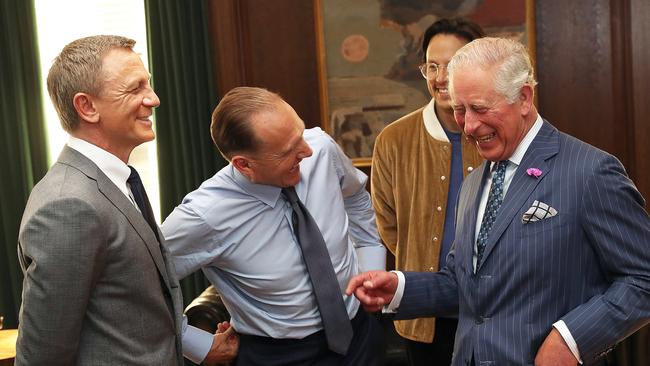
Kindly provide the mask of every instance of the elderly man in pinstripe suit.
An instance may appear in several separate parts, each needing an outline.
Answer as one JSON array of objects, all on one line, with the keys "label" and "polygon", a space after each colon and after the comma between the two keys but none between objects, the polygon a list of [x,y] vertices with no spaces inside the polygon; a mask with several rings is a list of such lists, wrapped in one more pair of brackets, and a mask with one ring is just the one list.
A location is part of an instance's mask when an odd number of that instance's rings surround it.
[{"label": "elderly man in pinstripe suit", "polygon": [[449,64],[450,91],[457,121],[488,161],[465,179],[459,196],[455,242],[444,269],[437,273],[366,272],[352,279],[346,289],[349,294],[354,292],[368,310],[391,312],[399,319],[427,316],[459,316],[459,321],[452,365],[549,365],[604,364],[602,357],[623,339],[650,321],[650,219],[645,209],[645,201],[628,177],[621,163],[613,156],[561,132],[539,116],[533,103],[535,81],[532,67],[525,48],[516,42],[503,39],[484,38],[473,41],[459,50]]}]

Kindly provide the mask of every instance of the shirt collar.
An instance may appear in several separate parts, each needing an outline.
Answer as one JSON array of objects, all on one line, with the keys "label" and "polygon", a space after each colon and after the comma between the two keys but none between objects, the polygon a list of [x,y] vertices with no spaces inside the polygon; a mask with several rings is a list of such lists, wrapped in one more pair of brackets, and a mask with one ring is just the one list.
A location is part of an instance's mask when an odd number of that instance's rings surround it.
[{"label": "shirt collar", "polygon": [[231,175],[236,183],[246,192],[271,207],[275,207],[281,193],[281,188],[279,187],[261,184],[257,184],[253,183],[230,163],[229,167],[231,171]]},{"label": "shirt collar", "polygon": [[508,160],[516,166],[519,166],[524,157],[525,153],[532,142],[537,135],[543,124],[543,121],[539,113],[533,125],[522,140],[516,149]]},{"label": "shirt collar", "polygon": [[126,183],[130,173],[130,167],[114,155],[107,151],[93,144],[81,139],[72,136],[71,135],[67,144],[68,146],[82,154],[93,162],[119,189],[128,195],[128,192]]}]

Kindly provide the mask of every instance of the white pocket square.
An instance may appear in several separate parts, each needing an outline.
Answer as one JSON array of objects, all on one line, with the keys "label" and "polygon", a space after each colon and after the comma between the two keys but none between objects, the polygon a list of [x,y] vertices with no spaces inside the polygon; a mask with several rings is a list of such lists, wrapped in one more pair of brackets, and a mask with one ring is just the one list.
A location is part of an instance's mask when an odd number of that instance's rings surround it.
[{"label": "white pocket square", "polygon": [[522,219],[522,223],[526,224],[539,221],[557,215],[557,210],[545,203],[535,200],[531,207],[523,214]]}]

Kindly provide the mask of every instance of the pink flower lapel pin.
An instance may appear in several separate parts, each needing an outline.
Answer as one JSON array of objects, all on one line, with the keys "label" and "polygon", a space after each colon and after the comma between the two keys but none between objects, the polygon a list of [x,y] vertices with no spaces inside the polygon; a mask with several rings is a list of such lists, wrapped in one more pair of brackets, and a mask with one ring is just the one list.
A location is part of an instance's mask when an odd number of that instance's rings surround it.
[{"label": "pink flower lapel pin", "polygon": [[542,175],[542,171],[540,169],[536,168],[528,168],[526,171],[527,174],[532,177],[538,178]]}]

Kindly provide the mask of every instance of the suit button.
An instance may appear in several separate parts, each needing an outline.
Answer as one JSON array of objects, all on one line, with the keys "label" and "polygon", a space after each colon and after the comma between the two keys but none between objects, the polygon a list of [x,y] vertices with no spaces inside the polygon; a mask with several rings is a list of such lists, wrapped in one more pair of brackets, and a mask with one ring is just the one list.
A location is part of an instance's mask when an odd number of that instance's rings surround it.
[{"label": "suit button", "polygon": [[438,240],[438,237],[436,236],[434,236],[432,240],[435,242],[439,241]]},{"label": "suit button", "polygon": [[472,172],[474,168],[470,166],[470,167],[467,168],[468,173],[469,172]]},{"label": "suit button", "polygon": [[435,271],[434,270],[434,267],[430,267],[429,270],[431,272]]},{"label": "suit button", "polygon": [[481,325],[484,321],[483,317],[477,317],[475,321],[475,322],[477,325]]},{"label": "suit button", "polygon": [[444,175],[440,177],[441,181],[444,181],[446,178]]},{"label": "suit button", "polygon": [[440,206],[439,206],[435,209],[439,212],[442,211],[442,207]]}]

